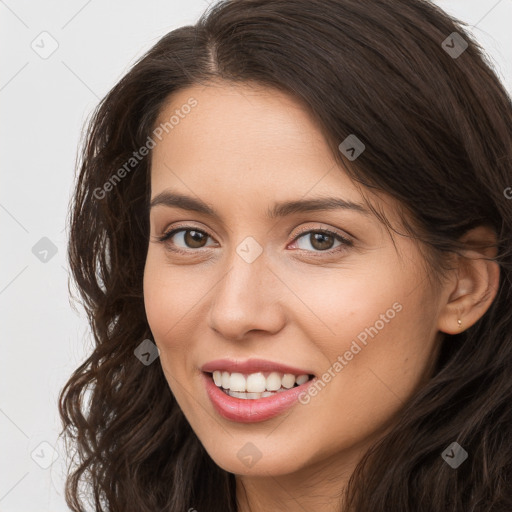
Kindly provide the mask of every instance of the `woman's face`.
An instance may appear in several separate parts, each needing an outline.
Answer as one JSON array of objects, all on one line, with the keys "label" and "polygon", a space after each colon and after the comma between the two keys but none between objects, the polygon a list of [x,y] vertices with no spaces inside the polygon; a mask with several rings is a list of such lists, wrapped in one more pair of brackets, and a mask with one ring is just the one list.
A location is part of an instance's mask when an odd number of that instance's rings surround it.
[{"label": "woman's face", "polygon": [[[153,150],[151,176],[150,240],[144,276],[144,297],[149,324],[160,353],[160,361],[170,387],[192,428],[214,461],[228,472],[249,475],[285,475],[330,462],[340,468],[358,458],[371,441],[383,434],[393,416],[429,374],[440,333],[436,327],[443,291],[435,291],[429,282],[421,252],[409,238],[395,235],[396,248],[383,224],[369,212],[358,189],[335,162],[319,129],[302,107],[283,93],[261,87],[213,85],[186,89],[176,93],[161,114],[158,123],[168,122]],[[394,201],[375,198],[374,204],[396,222]],[[249,390],[250,395],[229,396],[216,385],[211,375],[216,370],[215,379],[220,386]],[[330,208],[300,208],[300,204],[331,197]],[[165,242],[156,239],[178,228]],[[193,208],[198,202],[207,205],[201,212]],[[303,375],[316,376],[303,384]],[[189,198],[176,204],[177,195]]]}]

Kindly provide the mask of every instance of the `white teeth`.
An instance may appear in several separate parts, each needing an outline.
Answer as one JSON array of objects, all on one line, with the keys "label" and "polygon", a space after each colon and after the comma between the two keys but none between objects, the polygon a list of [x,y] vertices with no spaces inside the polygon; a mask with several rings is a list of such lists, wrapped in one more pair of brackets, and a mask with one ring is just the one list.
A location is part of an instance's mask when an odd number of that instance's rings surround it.
[{"label": "white teeth", "polygon": [[222,372],[220,371],[214,371],[213,374],[213,379],[216,386],[221,387],[222,385]]},{"label": "white teeth", "polygon": [[266,381],[265,376],[261,373],[250,374],[247,378],[247,391],[250,392],[260,393],[266,391]]},{"label": "white teeth", "polygon": [[309,376],[307,375],[301,375],[297,377],[296,380],[295,380],[298,385],[302,385],[303,384],[309,380]]},{"label": "white teeth", "polygon": [[[216,386],[234,392],[233,396],[241,397],[234,395],[242,393],[244,398],[249,398],[255,395],[261,395],[263,392],[263,397],[270,396],[276,392],[281,392],[292,388],[296,385],[301,385],[309,380],[309,376],[306,374],[296,376],[292,374],[282,374],[278,372],[270,372],[267,377],[261,372],[245,375],[238,372],[231,373],[226,371],[217,370],[213,372],[213,379]],[[254,396],[254,398],[260,398],[260,396]]]},{"label": "white teeth", "polygon": [[272,372],[267,378],[266,381],[266,389],[270,391],[276,391],[281,388],[282,383],[281,374],[280,374],[276,372]]},{"label": "white teeth", "polygon": [[283,377],[282,382],[282,386],[288,389],[292,388],[294,386],[295,382],[295,376],[292,374],[285,374]]},{"label": "white teeth", "polygon": [[239,398],[243,398],[248,394],[246,393],[240,392],[229,390],[228,389],[228,394],[233,397]]},{"label": "white teeth", "polygon": [[[240,392],[230,390],[229,389],[226,393],[233,397],[244,399],[258,399],[262,397],[263,393]],[[274,393],[269,393],[272,394]]]},{"label": "white teeth", "polygon": [[241,392],[250,391],[256,391],[258,390],[247,389],[247,382],[243,374],[239,373],[231,373],[229,383],[229,389],[233,391]]}]

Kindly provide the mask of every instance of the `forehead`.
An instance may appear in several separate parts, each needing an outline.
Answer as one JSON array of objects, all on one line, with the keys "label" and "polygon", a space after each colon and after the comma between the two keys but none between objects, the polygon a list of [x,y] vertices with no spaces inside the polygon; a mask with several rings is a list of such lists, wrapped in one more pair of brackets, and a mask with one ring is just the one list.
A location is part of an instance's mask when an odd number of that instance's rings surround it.
[{"label": "forehead", "polygon": [[[292,98],[281,91],[254,85],[223,85],[196,86],[181,90],[171,96],[161,111],[155,127],[161,127],[161,138],[153,149],[151,174],[152,196],[173,184],[182,191],[188,187],[197,190],[213,192],[216,187],[227,188],[238,194],[274,195],[281,193],[299,198],[311,192],[320,194],[342,192],[345,198],[355,200],[361,196],[358,190],[335,160],[320,130],[306,110]],[[192,108],[186,106],[196,103]]]}]

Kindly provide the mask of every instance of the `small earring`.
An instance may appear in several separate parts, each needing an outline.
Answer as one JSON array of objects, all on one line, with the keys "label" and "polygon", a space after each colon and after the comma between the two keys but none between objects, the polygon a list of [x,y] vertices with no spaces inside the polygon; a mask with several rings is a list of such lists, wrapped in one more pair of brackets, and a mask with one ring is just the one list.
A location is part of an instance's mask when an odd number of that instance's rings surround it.
[{"label": "small earring", "polygon": [[457,320],[459,328],[462,326],[462,321],[459,319]]}]

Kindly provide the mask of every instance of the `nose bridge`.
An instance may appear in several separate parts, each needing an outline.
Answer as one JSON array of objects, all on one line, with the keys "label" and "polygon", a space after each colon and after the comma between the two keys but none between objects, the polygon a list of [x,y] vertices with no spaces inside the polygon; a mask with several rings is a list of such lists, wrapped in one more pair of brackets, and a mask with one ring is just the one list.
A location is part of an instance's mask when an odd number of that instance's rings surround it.
[{"label": "nose bridge", "polygon": [[210,318],[210,326],[227,338],[239,339],[249,330],[259,330],[272,331],[279,330],[281,321],[281,312],[276,306],[274,277],[268,266],[263,247],[253,236],[248,236],[235,246],[227,261],[228,271],[215,288],[214,297],[211,305]]}]

